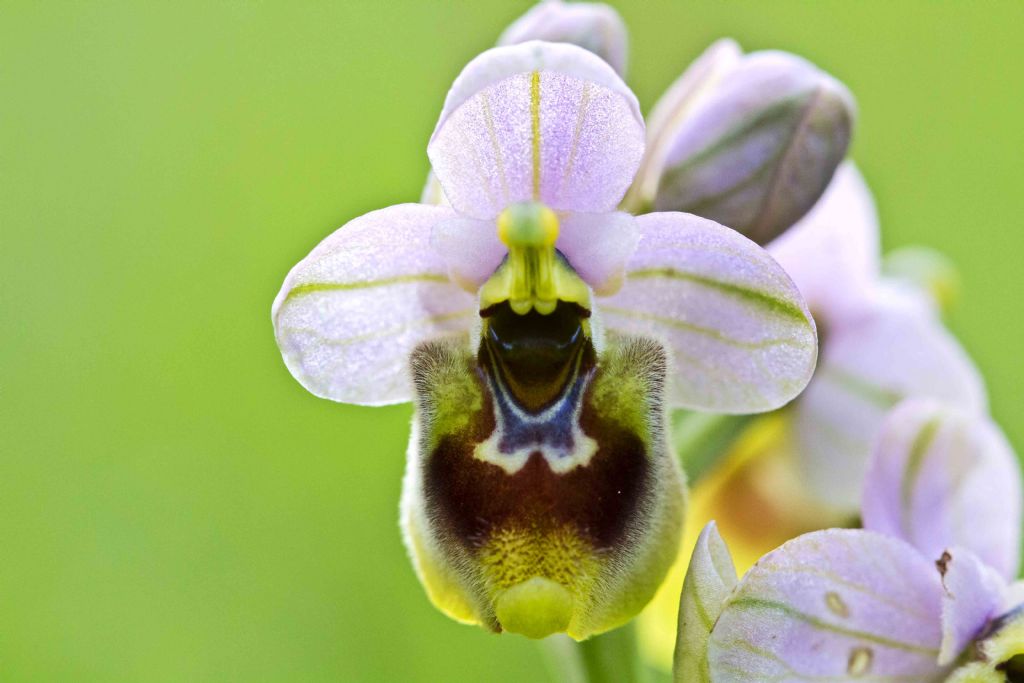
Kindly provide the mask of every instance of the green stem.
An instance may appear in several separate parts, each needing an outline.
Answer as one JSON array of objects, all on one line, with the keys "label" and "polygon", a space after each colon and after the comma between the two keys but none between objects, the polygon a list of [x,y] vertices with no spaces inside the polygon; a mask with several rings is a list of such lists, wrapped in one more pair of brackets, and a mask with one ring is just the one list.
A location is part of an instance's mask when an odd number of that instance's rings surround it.
[{"label": "green stem", "polygon": [[634,192],[635,188],[634,186],[620,204],[619,210],[639,216],[643,214],[650,213],[653,209],[653,200],[649,199],[643,199],[640,195],[639,191]]},{"label": "green stem", "polygon": [[757,417],[756,415],[733,415],[702,413],[680,410],[673,414],[673,440],[678,454],[691,483],[694,483],[711,471],[721,458],[729,452],[747,424]]},{"label": "green stem", "polygon": [[565,636],[556,636],[542,640],[553,675],[553,679],[559,683],[644,683],[648,681],[647,671],[640,658],[637,648],[635,628],[631,623],[623,627],[578,643]]}]

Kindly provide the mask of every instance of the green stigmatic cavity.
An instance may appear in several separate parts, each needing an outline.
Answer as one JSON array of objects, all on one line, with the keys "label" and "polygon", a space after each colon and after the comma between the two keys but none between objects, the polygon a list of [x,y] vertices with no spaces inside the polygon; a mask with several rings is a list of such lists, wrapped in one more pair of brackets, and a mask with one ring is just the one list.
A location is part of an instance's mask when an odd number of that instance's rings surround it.
[{"label": "green stigmatic cavity", "polygon": [[525,249],[549,249],[558,297],[547,306],[539,270],[524,270],[531,306],[517,306],[514,289],[500,289],[523,274],[510,257],[490,282],[492,297],[482,290],[480,335],[473,350],[456,340],[431,342],[416,349],[412,359],[418,406],[403,499],[403,528],[419,574],[436,606],[458,620],[538,638],[562,631],[580,640],[630,620],[653,595],[675,557],[683,516],[683,484],[680,470],[665,441],[664,389],[667,356],[660,344],[650,339],[611,337],[600,351],[594,343],[596,321],[591,318],[588,289],[552,247],[553,237],[532,223],[508,241],[529,244]]}]

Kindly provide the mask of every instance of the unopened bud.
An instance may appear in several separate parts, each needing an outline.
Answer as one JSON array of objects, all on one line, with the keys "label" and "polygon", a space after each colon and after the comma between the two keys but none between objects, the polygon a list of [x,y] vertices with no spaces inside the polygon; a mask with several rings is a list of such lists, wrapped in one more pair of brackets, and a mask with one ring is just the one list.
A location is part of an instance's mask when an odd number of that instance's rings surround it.
[{"label": "unopened bud", "polygon": [[563,632],[578,641],[622,625],[638,614],[659,587],[677,555],[685,502],[682,474],[673,452],[666,442],[663,405],[667,354],[659,342],[643,337],[614,337],[597,356],[588,312],[562,302],[541,325],[502,306],[493,306],[482,320],[479,347],[471,351],[465,340],[453,337],[419,345],[410,358],[417,405],[401,511],[405,538],[418,573],[436,607],[456,619],[537,639]]},{"label": "unopened bud", "polygon": [[633,202],[661,211],[672,210],[690,212],[732,227],[763,246],[800,219],[819,199],[848,150],[854,117],[854,101],[844,85],[805,60],[783,52],[760,52],[740,57],[733,41],[719,41],[687,71],[655,110],[649,130],[649,148]]},{"label": "unopened bud", "polygon": [[621,75],[625,73],[627,53],[627,29],[619,14],[610,6],[599,3],[566,3],[559,0],[545,0],[534,6],[505,30],[499,38],[498,45],[511,45],[533,40],[570,43],[589,50],[603,59]]}]

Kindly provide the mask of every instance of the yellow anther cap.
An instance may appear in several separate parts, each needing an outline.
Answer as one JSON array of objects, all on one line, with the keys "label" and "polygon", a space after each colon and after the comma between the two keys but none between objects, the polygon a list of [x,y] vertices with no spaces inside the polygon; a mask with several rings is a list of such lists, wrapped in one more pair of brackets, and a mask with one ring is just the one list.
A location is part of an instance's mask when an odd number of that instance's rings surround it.
[{"label": "yellow anther cap", "polygon": [[559,223],[556,214],[547,206],[534,202],[514,204],[505,209],[498,217],[498,233],[501,240],[509,249],[520,248],[538,248],[553,247],[559,235]]}]

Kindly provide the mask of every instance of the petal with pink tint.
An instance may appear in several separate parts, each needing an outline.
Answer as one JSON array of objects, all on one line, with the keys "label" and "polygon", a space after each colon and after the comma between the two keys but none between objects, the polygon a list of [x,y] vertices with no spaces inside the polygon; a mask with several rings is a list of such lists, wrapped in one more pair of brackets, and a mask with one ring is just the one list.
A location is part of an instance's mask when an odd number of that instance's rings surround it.
[{"label": "petal with pink tint", "polygon": [[1024,580],[1018,580],[1011,584],[1007,589],[1004,602],[1001,610],[1004,614],[1015,609],[1024,607]]},{"label": "petal with pink tint", "polygon": [[928,558],[937,559],[947,547],[958,546],[970,550],[1007,580],[1017,576],[1021,538],[1021,469],[1016,456],[1002,432],[984,415],[963,412],[932,400],[911,399],[901,403],[885,417],[871,457],[864,486],[862,513],[864,527],[901,538],[917,548]]},{"label": "petal with pink tint", "polygon": [[560,217],[560,232],[556,246],[566,257],[570,264],[597,295],[610,295],[620,288],[623,281],[626,264],[635,251],[639,240],[639,233],[634,217],[624,212],[611,212],[600,214],[572,213]]},{"label": "petal with pink tint", "polygon": [[641,205],[653,200],[673,136],[702,101],[709,96],[720,79],[740,62],[743,52],[733,39],[725,38],[717,41],[705,50],[664,93],[651,110],[647,123],[647,145],[640,172],[627,200],[630,205]]},{"label": "petal with pink tint", "polygon": [[470,62],[453,84],[427,150],[434,172],[452,206],[469,217],[492,219],[512,202],[539,201],[556,210],[599,213],[614,210],[635,175],[644,148],[644,128],[636,98],[610,66],[594,54],[573,45],[535,41],[489,50]]},{"label": "petal with pink tint", "polygon": [[289,371],[304,387],[317,396],[348,403],[379,405],[412,400],[411,376],[408,366],[410,353],[419,343],[445,335],[466,335],[477,314],[476,300],[450,282],[444,261],[430,248],[430,235],[435,224],[454,215],[451,209],[407,203],[365,214],[332,233],[291,270],[274,302],[272,315],[277,341]]},{"label": "petal with pink tint", "polygon": [[906,397],[931,397],[973,413],[984,411],[987,402],[981,376],[959,344],[943,326],[928,301],[915,292],[880,285],[873,289],[863,314],[824,328],[818,368],[808,387],[794,405],[794,425],[800,467],[810,493],[833,508],[855,514],[860,504],[863,482],[874,441],[889,410]]},{"label": "petal with pink tint", "polygon": [[940,665],[948,665],[957,660],[962,652],[982,633],[991,618],[996,617],[1004,598],[1006,585],[1002,578],[970,551],[964,548],[952,548],[943,554],[938,562],[944,591],[942,602],[942,627],[943,635],[939,660]]},{"label": "petal with pink tint", "polygon": [[609,331],[627,334],[645,334],[659,339],[671,349],[674,366],[670,404],[720,412],[757,412],[775,409],[801,392],[813,372],[817,351],[814,325],[794,284],[777,263],[761,248],[732,230],[694,215],[671,212],[642,215],[635,220],[640,230],[640,244],[627,266],[626,282],[618,293],[597,303]]},{"label": "petal with pink tint", "polygon": [[498,45],[510,45],[533,40],[573,44],[593,52],[611,65],[619,75],[624,76],[627,56],[627,29],[620,15],[611,6],[601,3],[579,2],[566,3],[559,0],[542,0],[509,26],[499,38]]},{"label": "petal with pink tint", "polygon": [[452,280],[468,291],[474,293],[495,272],[507,253],[507,248],[498,237],[495,222],[459,217],[454,217],[440,222],[434,228],[431,240],[431,245],[444,261]]},{"label": "petal with pink tint", "polygon": [[860,311],[868,289],[879,277],[879,227],[874,201],[860,173],[853,162],[846,162],[838,169],[823,196],[805,217],[768,245],[768,250],[794,280],[819,324],[827,325]]},{"label": "petal with pink tint", "polygon": [[907,544],[897,539],[861,530],[828,530],[802,535],[762,558],[744,577],[726,602],[711,635],[707,652],[712,680],[718,683],[829,681],[892,680],[926,683],[942,680],[942,670],[936,662],[941,642],[941,586],[936,566]]}]

